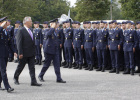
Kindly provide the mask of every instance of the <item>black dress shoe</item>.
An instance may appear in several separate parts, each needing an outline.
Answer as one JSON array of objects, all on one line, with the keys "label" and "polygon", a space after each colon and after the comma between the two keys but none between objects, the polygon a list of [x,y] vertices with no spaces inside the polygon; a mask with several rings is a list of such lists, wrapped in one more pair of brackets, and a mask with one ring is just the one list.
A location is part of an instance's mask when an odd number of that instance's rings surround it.
[{"label": "black dress shoe", "polygon": [[61,80],[57,80],[57,83],[66,83],[66,81]]},{"label": "black dress shoe", "polygon": [[93,71],[93,67],[95,66],[91,65],[89,71]]},{"label": "black dress shoe", "polygon": [[123,74],[130,74],[130,69],[128,67]]},{"label": "black dress shoe", "polygon": [[39,77],[38,76],[39,81],[44,82],[45,80],[43,78]]},{"label": "black dress shoe", "polygon": [[17,78],[16,80],[14,77],[14,82],[17,86],[18,85],[20,84]]},{"label": "black dress shoe", "polygon": [[14,91],[14,88],[9,88],[8,87],[7,92],[11,92]]},{"label": "black dress shoe", "polygon": [[82,68],[82,65],[80,63],[79,65],[79,70],[83,69]]},{"label": "black dress shoe", "polygon": [[87,68],[84,70],[89,70],[91,66],[90,63]]},{"label": "black dress shoe", "polygon": [[78,69],[79,68],[79,64],[78,63],[76,67],[74,67],[74,69]]},{"label": "black dress shoe", "polygon": [[72,62],[71,64],[70,62],[68,67],[71,68],[72,68]]},{"label": "black dress shoe", "polygon": [[9,58],[9,62],[12,62],[13,60],[13,58]]},{"label": "black dress shoe", "polygon": [[38,64],[41,65],[42,64],[41,61],[40,59]]},{"label": "black dress shoe", "polygon": [[31,83],[31,86],[41,86],[43,84],[40,84],[36,82],[37,83]]},{"label": "black dress shoe", "polygon": [[101,72],[105,72],[105,67],[102,67],[102,68]]},{"label": "black dress shoe", "polygon": [[63,63],[62,61],[62,66],[65,66],[67,64],[65,60]]},{"label": "black dress shoe", "polygon": [[39,64],[39,60],[36,60],[36,64],[35,62],[36,65]]},{"label": "black dress shoe", "polygon": [[95,71],[101,71],[103,69],[100,67]]},{"label": "black dress shoe", "polygon": [[134,69],[132,68],[130,72],[131,75],[134,75]]},{"label": "black dress shoe", "polygon": [[62,68],[68,68],[69,67],[69,63],[68,63]]},{"label": "black dress shoe", "polygon": [[115,73],[116,72],[116,68],[114,68],[110,71],[108,72],[110,73]]},{"label": "black dress shoe", "polygon": [[119,74],[119,69],[117,67],[116,72],[116,74]]}]

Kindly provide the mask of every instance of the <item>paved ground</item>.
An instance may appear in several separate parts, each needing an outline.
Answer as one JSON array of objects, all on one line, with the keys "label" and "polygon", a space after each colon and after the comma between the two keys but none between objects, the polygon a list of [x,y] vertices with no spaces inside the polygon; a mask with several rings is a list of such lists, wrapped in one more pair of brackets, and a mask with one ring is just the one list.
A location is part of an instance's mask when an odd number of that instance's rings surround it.
[{"label": "paved ground", "polygon": [[[62,76],[63,79],[67,81],[67,82],[68,83],[64,84],[55,83],[56,79],[52,65],[49,70],[47,72],[44,78],[45,80],[42,87],[31,87],[30,84],[30,78],[27,64],[26,66],[20,77],[20,78],[19,82],[22,83],[18,86],[13,84],[13,75],[16,68],[17,64],[13,63],[8,63],[8,67],[7,70],[9,81],[11,85],[16,90],[12,93],[8,93],[5,91],[0,91],[0,100],[140,100],[140,78],[138,74],[134,76],[126,75],[118,74],[120,75],[113,74],[109,74],[108,71],[104,72],[98,72],[94,71],[90,72],[89,71],[81,70],[67,69],[61,68]],[[43,66],[36,66],[36,75],[37,77],[39,73],[42,67]]]}]

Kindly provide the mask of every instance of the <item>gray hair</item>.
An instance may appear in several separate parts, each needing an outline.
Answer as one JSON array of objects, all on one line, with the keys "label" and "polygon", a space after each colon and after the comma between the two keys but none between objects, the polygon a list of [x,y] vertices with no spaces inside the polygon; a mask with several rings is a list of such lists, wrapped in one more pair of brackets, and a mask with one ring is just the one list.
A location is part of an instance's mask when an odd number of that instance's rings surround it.
[{"label": "gray hair", "polygon": [[32,18],[29,16],[25,17],[23,20],[23,24],[24,24]]}]

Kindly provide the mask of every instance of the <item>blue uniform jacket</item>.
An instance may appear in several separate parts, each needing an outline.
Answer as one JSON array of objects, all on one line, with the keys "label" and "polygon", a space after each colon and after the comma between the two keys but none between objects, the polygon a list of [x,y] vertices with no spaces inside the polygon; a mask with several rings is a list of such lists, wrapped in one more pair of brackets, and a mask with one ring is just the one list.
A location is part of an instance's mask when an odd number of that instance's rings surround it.
[{"label": "blue uniform jacket", "polygon": [[103,32],[102,29],[98,30],[97,29],[96,36],[96,49],[98,49],[102,50],[106,49],[106,48],[108,45],[108,36],[109,34],[107,29],[103,29]]},{"label": "blue uniform jacket", "polygon": [[84,36],[84,48],[89,48],[96,47],[96,31],[91,29],[87,29],[86,31],[85,29]]},{"label": "blue uniform jacket", "polygon": [[121,29],[117,28],[115,30],[113,29],[109,30],[108,44],[109,46],[110,44],[110,50],[118,50],[118,45],[122,45],[123,41],[123,33]]},{"label": "blue uniform jacket", "polygon": [[9,36],[7,32],[7,36],[5,33],[6,32],[4,32],[2,27],[0,27],[0,58],[5,58],[9,57],[9,48],[14,51],[15,51],[13,45],[12,46],[12,41]]},{"label": "blue uniform jacket", "polygon": [[67,28],[63,31],[64,33],[65,38],[64,47],[72,47],[73,37],[73,29],[69,28]]},{"label": "blue uniform jacket", "polygon": [[82,29],[74,29],[73,32],[73,43],[74,47],[82,48],[81,47],[81,45],[84,45],[84,30]]},{"label": "blue uniform jacket", "polygon": [[56,54],[58,50],[58,47],[56,41],[57,43],[56,38],[55,33],[54,35],[55,29],[54,28],[50,28],[49,32],[46,34],[46,39],[47,37],[45,45],[44,52],[50,54]]},{"label": "blue uniform jacket", "polygon": [[35,37],[35,45],[38,45],[43,44],[42,31],[40,28],[36,29],[38,28],[34,28],[33,31],[33,33]]},{"label": "blue uniform jacket", "polygon": [[136,31],[131,29],[129,32],[129,30],[125,30],[124,33],[124,41],[123,50],[126,51],[133,51],[133,48],[136,48],[138,44],[138,40]]}]

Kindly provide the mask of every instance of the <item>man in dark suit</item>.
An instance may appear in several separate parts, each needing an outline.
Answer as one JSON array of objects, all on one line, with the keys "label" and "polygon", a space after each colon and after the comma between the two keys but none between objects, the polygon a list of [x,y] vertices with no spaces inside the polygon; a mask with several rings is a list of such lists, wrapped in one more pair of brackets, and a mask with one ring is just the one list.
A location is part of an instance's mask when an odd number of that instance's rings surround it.
[{"label": "man in dark suit", "polygon": [[7,22],[5,21],[4,20],[8,17],[4,17],[0,19],[0,90],[4,90],[1,88],[1,85],[2,81],[3,81],[5,88],[7,91],[8,92],[10,92],[14,90],[9,84],[6,71],[7,64],[9,55],[9,48],[14,51],[13,44],[12,46],[11,39],[8,38],[10,38],[6,30],[7,26]]},{"label": "man in dark suit", "polygon": [[60,51],[59,48],[60,50],[60,45],[58,45],[57,36],[55,35],[56,33],[56,24],[55,22],[59,19],[54,19],[56,20],[52,20],[50,25],[51,27],[48,33],[47,35],[46,33],[46,37],[47,39],[45,45],[44,51],[45,57],[45,61],[42,69],[41,70],[40,75],[39,73],[39,77],[38,77],[41,82],[45,82],[44,81],[43,77],[45,73],[48,69],[52,60],[53,60],[54,67],[57,78],[56,82],[61,83],[66,83],[66,81],[63,81],[61,77],[60,68],[60,64],[59,55]]},{"label": "man in dark suit", "polygon": [[30,29],[32,26],[32,22],[31,17],[25,17],[23,21],[24,27],[20,29],[19,30],[17,34],[17,42],[16,40],[18,52],[19,58],[19,62],[17,68],[15,72],[14,77],[15,84],[19,85],[19,81],[18,80],[19,76],[21,73],[27,62],[28,63],[31,79],[31,86],[41,86],[41,84],[38,84],[36,80],[35,73],[35,65],[34,67],[35,59],[35,37],[33,35],[32,31]]}]

